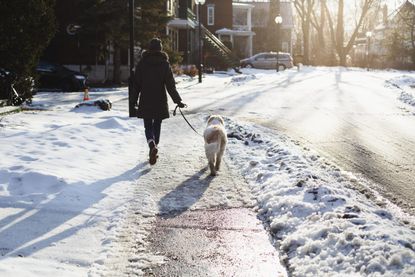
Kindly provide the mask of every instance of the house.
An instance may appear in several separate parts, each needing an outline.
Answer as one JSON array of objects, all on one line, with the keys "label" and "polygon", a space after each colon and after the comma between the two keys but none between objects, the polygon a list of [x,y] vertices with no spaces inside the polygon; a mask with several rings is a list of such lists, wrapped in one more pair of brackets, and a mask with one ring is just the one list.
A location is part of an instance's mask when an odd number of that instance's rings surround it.
[{"label": "house", "polygon": [[[253,14],[253,30],[256,34],[254,41],[254,52],[261,52],[273,50],[277,50],[275,45],[272,40],[266,38],[277,36],[277,27],[274,21],[274,19],[277,14],[272,10],[270,1],[266,2],[253,2],[250,4],[254,5]],[[292,1],[285,0],[281,0],[279,10],[275,12],[281,16],[282,20],[279,33],[280,35],[279,42],[280,40],[280,50],[283,52],[287,52],[293,54],[293,46],[296,38],[294,28],[295,28],[294,21],[293,6]]]},{"label": "house", "polygon": [[183,58],[183,64],[194,64],[197,57],[197,48],[198,44],[197,39],[197,18],[195,12],[196,6],[194,0],[166,0],[166,13],[173,18],[166,26],[166,34],[170,39],[173,50],[180,53]]},{"label": "house", "polygon": [[[166,32],[172,42],[174,49],[182,55],[184,64],[199,64],[199,46],[203,43],[203,59],[202,63],[210,67],[225,67],[234,65],[236,60],[229,48],[233,48],[227,42],[225,37],[223,41],[214,35],[217,30],[222,29],[231,29],[233,21],[232,16],[232,0],[207,0],[204,5],[196,5],[194,0],[167,0],[167,10],[173,18],[168,24]],[[202,25],[200,34],[199,31],[199,21]]]},{"label": "house", "polygon": [[[202,8],[202,14],[201,19],[203,24],[223,42],[229,42],[234,52],[239,58],[243,58],[251,56],[256,53],[260,52],[276,50],[277,45],[268,38],[273,37],[274,39],[277,35],[276,29],[277,27],[274,21],[274,17],[279,11],[272,11],[270,2],[218,0],[206,0],[205,4]],[[294,28],[293,9],[292,2],[287,0],[281,0],[280,5],[279,12],[283,20],[280,26],[280,38],[281,46],[280,50],[292,53],[294,38]],[[232,13],[232,18],[228,15]]]},{"label": "house", "polygon": [[248,57],[253,55],[253,38],[255,34],[252,30],[252,9],[255,7],[252,5],[243,3],[233,2],[232,5],[232,25],[230,29],[225,27],[215,31],[218,36],[220,40],[230,42],[237,56],[242,57]]},{"label": "house", "polygon": [[409,68],[414,68],[415,59],[415,43],[414,39],[415,35],[415,6],[412,2],[407,0],[390,14],[388,13],[386,4],[384,7],[379,18],[378,24],[367,32],[361,33],[356,41],[352,55],[355,65],[364,66],[378,67],[382,68],[386,67]]},{"label": "house", "polygon": [[[276,50],[276,44],[269,42],[268,38],[275,36],[269,22],[273,22],[270,2],[243,2],[228,0],[208,0],[199,7],[194,0],[165,0],[165,12],[172,18],[160,35],[169,38],[170,47],[182,56],[184,65],[193,65],[199,63],[199,46],[202,44],[204,54],[202,63],[214,67],[236,67],[239,59],[247,57],[259,52]],[[44,54],[44,58],[64,65],[74,70],[81,71],[87,73],[91,82],[103,82],[112,80],[114,68],[114,46],[109,43],[105,46],[105,52],[98,48],[99,34],[85,36],[82,32],[75,34],[67,31],[70,24],[77,24],[76,20],[83,11],[82,8],[83,0],[57,0],[56,5],[56,16],[59,21],[59,30]],[[292,52],[293,29],[292,8],[290,2],[282,0],[280,12],[283,19],[280,32],[282,44],[281,51]],[[120,52],[121,60],[121,81],[127,81],[129,76],[129,49],[123,47]],[[202,29],[199,35],[199,12]],[[271,26],[275,29],[274,22]]]}]

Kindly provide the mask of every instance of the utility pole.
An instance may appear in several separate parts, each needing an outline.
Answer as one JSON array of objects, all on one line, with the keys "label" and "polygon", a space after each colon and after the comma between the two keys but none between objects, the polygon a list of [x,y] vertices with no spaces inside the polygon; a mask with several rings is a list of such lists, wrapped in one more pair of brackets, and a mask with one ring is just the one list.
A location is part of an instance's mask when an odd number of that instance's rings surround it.
[{"label": "utility pole", "polygon": [[129,66],[129,87],[128,91],[129,101],[129,116],[131,117],[135,117],[136,115],[136,108],[135,110],[136,103],[132,103],[132,94],[134,90],[134,61],[135,63],[134,56],[134,4],[134,0],[129,0],[129,49],[130,47],[129,56],[130,63]]}]

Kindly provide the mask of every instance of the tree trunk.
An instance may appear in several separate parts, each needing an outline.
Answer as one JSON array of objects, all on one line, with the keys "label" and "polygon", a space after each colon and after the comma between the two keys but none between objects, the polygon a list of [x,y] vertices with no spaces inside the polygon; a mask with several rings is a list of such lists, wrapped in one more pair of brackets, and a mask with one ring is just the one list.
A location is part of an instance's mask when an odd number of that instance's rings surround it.
[{"label": "tree trunk", "polygon": [[311,21],[312,11],[314,4],[314,0],[295,0],[294,3],[296,9],[301,19],[302,34],[303,40],[303,55],[304,53],[303,60],[304,64],[309,64],[310,62],[310,33]]},{"label": "tree trunk", "polygon": [[315,1],[309,0],[307,0],[306,14],[304,32],[304,45],[305,59],[309,65],[310,62],[310,35],[311,19],[314,2]]},{"label": "tree trunk", "polygon": [[309,24],[305,21],[302,26],[303,34],[304,53],[304,63],[306,64],[310,64],[310,57],[309,53],[310,45],[310,28]]},{"label": "tree trunk", "polygon": [[317,65],[327,65],[327,55],[325,37],[326,22],[325,9],[325,0],[320,0],[320,18],[318,18],[318,17],[314,11],[313,11],[312,15],[312,19],[311,23],[317,33],[317,36],[316,43],[313,48],[313,52],[316,53],[316,57],[318,61]]},{"label": "tree trunk", "polygon": [[113,45],[114,49],[113,64],[113,83],[116,84],[120,84],[121,82],[121,51],[119,43],[116,41],[114,41]]},{"label": "tree trunk", "polygon": [[338,5],[338,12],[337,16],[338,20],[337,22],[336,39],[337,44],[336,46],[337,52],[339,56],[340,61],[339,61],[341,66],[345,66],[346,64],[346,55],[344,49],[344,0],[339,0]]}]

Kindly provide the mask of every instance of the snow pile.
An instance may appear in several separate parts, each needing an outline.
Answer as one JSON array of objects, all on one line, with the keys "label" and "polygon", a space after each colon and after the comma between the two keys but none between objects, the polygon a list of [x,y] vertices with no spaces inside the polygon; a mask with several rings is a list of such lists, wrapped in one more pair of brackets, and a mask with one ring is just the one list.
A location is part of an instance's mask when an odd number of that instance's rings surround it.
[{"label": "snow pile", "polygon": [[373,204],[377,197],[367,191],[367,197],[354,189],[363,181],[347,173],[343,172],[307,149],[301,149],[293,142],[282,136],[267,133],[264,129],[240,125],[228,120],[229,154],[235,169],[239,169],[252,186],[252,191],[256,195],[258,212],[275,240],[275,245],[284,253],[283,261],[294,276],[327,276],[351,274],[361,274],[367,276],[382,274],[389,276],[407,276],[415,274],[415,231],[409,227],[408,219],[404,219],[406,225],[402,221],[402,215],[394,214],[384,202],[377,200],[378,204]]},{"label": "snow pile", "polygon": [[230,83],[234,85],[239,86],[243,85],[247,82],[251,80],[257,79],[255,78],[257,77],[253,74],[240,74],[242,75],[237,75],[231,78],[231,79]]},{"label": "snow pile", "polygon": [[391,79],[386,81],[387,84],[391,85],[400,89],[401,93],[399,99],[405,103],[409,104],[410,105],[415,106],[415,77],[407,75],[403,75]]}]

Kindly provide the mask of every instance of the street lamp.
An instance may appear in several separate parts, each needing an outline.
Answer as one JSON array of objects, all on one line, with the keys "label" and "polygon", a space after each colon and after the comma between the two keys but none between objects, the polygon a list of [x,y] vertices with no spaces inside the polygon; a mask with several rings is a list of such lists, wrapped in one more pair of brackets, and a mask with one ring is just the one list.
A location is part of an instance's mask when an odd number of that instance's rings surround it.
[{"label": "street lamp", "polygon": [[202,81],[202,67],[203,69],[202,61],[203,57],[202,52],[202,43],[201,24],[201,5],[204,5],[206,0],[195,0],[195,3],[198,4],[198,20],[199,38],[199,48],[198,63],[198,67],[199,83],[203,82]]},{"label": "street lamp", "polygon": [[367,71],[369,71],[369,60],[370,46],[372,34],[372,32],[368,31],[367,33],[366,31],[367,45],[366,57],[367,61]]},{"label": "street lamp", "polygon": [[[78,55],[81,56],[80,41],[80,34],[79,34],[82,29],[82,25],[70,24],[68,26],[67,24],[66,30],[67,34],[72,35],[72,36],[76,35],[77,41]],[[79,71],[82,72],[82,66],[80,61],[79,66]]]},{"label": "street lamp", "polygon": [[280,27],[282,23],[283,19],[282,19],[281,15],[278,14],[275,18],[274,20],[277,26],[277,68],[276,68],[278,73],[279,71],[279,60],[280,42]]}]

